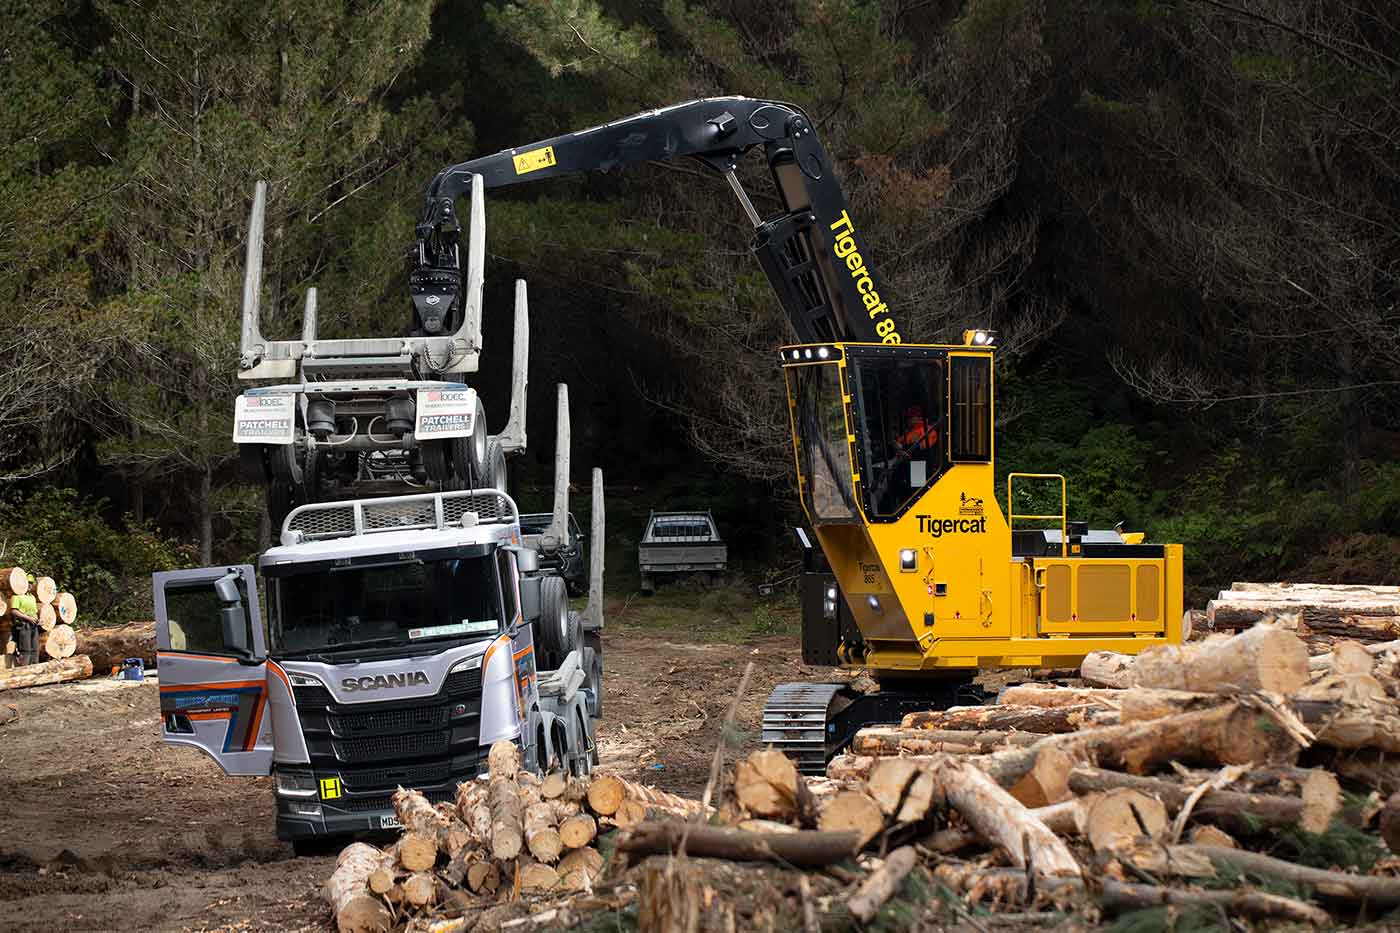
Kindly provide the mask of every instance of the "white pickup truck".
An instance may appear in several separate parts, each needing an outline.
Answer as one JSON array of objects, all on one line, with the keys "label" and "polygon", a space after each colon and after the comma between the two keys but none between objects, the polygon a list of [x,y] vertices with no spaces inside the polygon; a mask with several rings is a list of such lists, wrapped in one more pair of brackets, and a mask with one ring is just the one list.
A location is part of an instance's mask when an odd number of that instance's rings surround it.
[{"label": "white pickup truck", "polygon": [[654,592],[658,577],[700,575],[705,582],[717,583],[727,569],[727,547],[720,537],[711,512],[651,512],[639,548],[639,558],[642,593],[649,595]]}]

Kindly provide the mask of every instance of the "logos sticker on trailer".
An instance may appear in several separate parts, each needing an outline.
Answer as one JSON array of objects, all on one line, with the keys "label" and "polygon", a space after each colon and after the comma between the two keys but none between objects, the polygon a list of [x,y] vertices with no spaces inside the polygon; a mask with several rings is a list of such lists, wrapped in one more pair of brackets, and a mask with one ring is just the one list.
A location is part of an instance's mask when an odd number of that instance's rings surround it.
[{"label": "logos sticker on trailer", "polygon": [[473,388],[456,389],[421,389],[417,391],[416,407],[415,438],[420,441],[472,436],[476,406],[476,394]]},{"label": "logos sticker on trailer", "polygon": [[243,395],[236,398],[233,440],[236,443],[291,444],[294,438],[296,396],[288,395]]}]

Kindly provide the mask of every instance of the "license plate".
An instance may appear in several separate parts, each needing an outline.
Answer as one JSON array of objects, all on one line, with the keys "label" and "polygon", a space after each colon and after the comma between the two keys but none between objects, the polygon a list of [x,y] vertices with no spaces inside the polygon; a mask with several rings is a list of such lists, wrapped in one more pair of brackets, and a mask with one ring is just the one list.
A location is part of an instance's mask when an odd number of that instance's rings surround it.
[{"label": "license plate", "polygon": [[379,828],[384,829],[402,829],[402,822],[394,815],[381,815],[379,818]]}]

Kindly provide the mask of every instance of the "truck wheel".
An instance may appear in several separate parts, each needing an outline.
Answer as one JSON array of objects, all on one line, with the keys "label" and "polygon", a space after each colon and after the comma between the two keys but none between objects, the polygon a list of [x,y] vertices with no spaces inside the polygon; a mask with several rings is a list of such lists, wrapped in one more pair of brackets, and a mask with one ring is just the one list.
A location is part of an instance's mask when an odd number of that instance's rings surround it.
[{"label": "truck wheel", "polygon": [[601,634],[597,632],[589,632],[584,635],[584,669],[588,678],[586,683],[592,690],[589,714],[595,720],[600,719],[603,705],[603,652]]},{"label": "truck wheel", "polygon": [[440,440],[428,440],[419,443],[420,454],[425,472],[428,479],[441,485],[453,478],[449,463],[448,442]]},{"label": "truck wheel", "polygon": [[540,578],[540,616],[537,630],[541,647],[554,667],[561,663],[568,650],[564,646],[570,614],[563,579],[553,574]]},{"label": "truck wheel", "polygon": [[507,463],[503,448],[499,442],[493,438],[487,443],[484,467],[478,486],[495,489],[505,494],[509,495],[508,470]]},{"label": "truck wheel", "polygon": [[488,468],[488,438],[484,407],[478,397],[473,424],[473,433],[467,437],[452,438],[446,442],[450,448],[451,469],[458,489],[477,488],[488,484],[483,481],[483,477]]}]

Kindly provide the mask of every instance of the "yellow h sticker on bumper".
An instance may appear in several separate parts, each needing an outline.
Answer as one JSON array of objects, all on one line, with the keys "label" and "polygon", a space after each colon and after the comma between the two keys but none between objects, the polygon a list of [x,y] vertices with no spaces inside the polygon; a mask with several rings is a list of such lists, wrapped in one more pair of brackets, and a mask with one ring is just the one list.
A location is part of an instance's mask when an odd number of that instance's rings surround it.
[{"label": "yellow h sticker on bumper", "polygon": [[554,166],[556,162],[554,151],[550,146],[541,148],[515,155],[513,161],[516,174],[521,175],[542,169]]},{"label": "yellow h sticker on bumper", "polygon": [[326,800],[336,799],[342,796],[341,780],[337,777],[323,778],[319,780],[321,799]]}]

